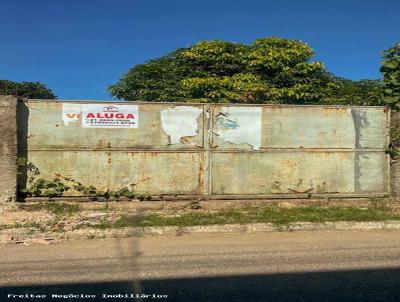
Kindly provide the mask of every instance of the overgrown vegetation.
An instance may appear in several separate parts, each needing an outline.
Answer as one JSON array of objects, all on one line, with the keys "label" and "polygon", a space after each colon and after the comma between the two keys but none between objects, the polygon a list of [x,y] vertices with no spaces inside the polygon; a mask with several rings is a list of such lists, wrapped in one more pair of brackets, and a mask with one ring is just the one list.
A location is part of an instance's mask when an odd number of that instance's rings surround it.
[{"label": "overgrown vegetation", "polygon": [[99,201],[114,200],[122,197],[131,199],[135,198],[135,193],[134,195],[133,190],[126,187],[124,187],[118,190],[100,190],[95,187],[90,185],[88,186],[83,185],[82,183],[73,179],[69,177],[65,177],[59,174],[56,174],[56,177],[51,180],[47,180],[42,178],[39,178],[32,182],[28,188],[21,189],[22,193],[26,194],[26,196],[57,197],[63,196],[67,192],[73,190],[81,193],[85,196],[90,197],[94,201]]},{"label": "overgrown vegetation", "polygon": [[253,43],[249,45],[218,40],[208,41],[203,41],[191,47],[179,49],[163,57],[135,66],[126,73],[117,84],[109,86],[109,90],[112,96],[122,99],[134,101],[151,101],[165,102],[178,101],[182,102],[249,103],[325,104],[370,105],[381,105],[382,85],[380,81],[373,80],[353,81],[337,77],[328,72],[321,62],[310,61],[314,54],[313,49],[302,41],[286,39],[275,37],[259,38]]},{"label": "overgrown vegetation", "polygon": [[23,203],[18,205],[21,210],[28,211],[47,211],[57,216],[69,216],[73,214],[77,213],[81,211],[81,208],[79,204],[64,203],[52,202],[39,202],[37,203],[23,204]]},{"label": "overgrown vegetation", "polygon": [[23,98],[38,99],[55,99],[56,96],[46,85],[39,82],[15,82],[7,80],[0,80],[0,95],[11,95]]},{"label": "overgrown vegetation", "polygon": [[312,207],[304,207],[289,209],[285,209],[274,207],[269,207],[262,209],[233,210],[217,213],[190,213],[175,217],[166,217],[159,215],[149,215],[142,223],[143,226],[166,226],[170,225],[181,226],[202,225],[225,224],[267,223],[272,223],[277,225],[298,222],[324,222],[347,221],[371,221],[394,220],[400,220],[400,215],[392,213],[386,210],[374,208],[361,209],[357,208],[350,208],[334,207],[330,208]]},{"label": "overgrown vegetation", "polygon": [[383,89],[384,102],[389,105],[392,109],[396,110],[400,110],[400,42],[388,49],[383,51],[383,59],[381,69],[380,69],[383,75],[384,91]]},{"label": "overgrown vegetation", "polygon": [[46,208],[47,210],[55,215],[60,216],[65,216],[63,215],[69,216],[73,214],[77,213],[81,211],[81,207],[77,204],[54,203],[46,203]]},{"label": "overgrown vegetation", "polygon": [[297,222],[312,222],[317,223],[347,221],[355,221],[359,222],[366,221],[375,221],[400,220],[400,214],[387,207],[385,203],[380,200],[372,200],[370,206],[364,208],[352,207],[343,207],[337,206],[331,207],[311,206],[307,206],[292,208],[282,208],[275,206],[270,206],[262,208],[252,208],[229,210],[222,211],[214,213],[186,213],[179,215],[169,216],[158,214],[150,214],[140,221],[136,217],[124,215],[114,222],[105,221],[93,227],[104,229],[138,226],[177,226],[181,227],[201,225],[243,224],[254,223],[272,223],[275,225],[285,225]]},{"label": "overgrown vegetation", "polygon": [[30,228],[34,231],[47,232],[62,232],[66,230],[85,229],[99,229],[103,230],[133,227],[174,226],[180,228],[191,226],[235,224],[271,223],[279,229],[284,230],[291,227],[292,223],[301,222],[323,223],[328,222],[362,222],[385,221],[400,221],[400,211],[398,205],[390,203],[388,199],[382,198],[372,198],[368,204],[343,206],[339,204],[323,206],[319,205],[302,205],[290,207],[273,204],[267,206],[220,210],[216,212],[206,211],[202,208],[195,210],[187,208],[184,212],[174,214],[170,212],[154,214],[138,214],[137,212],[111,211],[96,213],[96,211],[86,211],[79,203],[64,203],[48,202],[20,204],[19,209],[26,211],[49,213],[55,215],[48,219],[33,220],[13,223],[9,225],[1,225],[0,229],[19,228]]},{"label": "overgrown vegetation", "polygon": [[115,221],[109,221],[111,220],[104,219],[98,223],[94,224],[86,225],[81,225],[80,228],[91,227],[89,228],[102,229],[102,230],[109,229],[117,229],[127,227],[133,227],[140,226],[141,224],[141,218],[137,216],[133,216],[125,215],[125,214],[121,216]]},{"label": "overgrown vegetation", "polygon": [[46,231],[46,227],[37,222],[28,222],[24,223],[16,222],[14,224],[4,225],[0,225],[0,231],[9,229],[20,228],[29,228],[38,230],[42,232]]},{"label": "overgrown vegetation", "polygon": [[[39,178],[40,172],[38,168],[32,163],[26,160],[26,158],[18,158],[18,165],[19,175],[23,174],[22,170],[26,169],[30,176],[28,178],[28,185],[18,191],[28,197],[34,196],[39,197],[49,197],[49,198],[62,196],[67,192],[73,190],[81,193],[85,196],[89,197],[94,201],[101,201],[114,200],[122,197],[125,198],[132,199],[136,197],[133,191],[134,184],[131,184],[131,189],[124,187],[118,190],[100,190],[95,187],[90,185],[88,186],[84,185],[80,182],[70,177],[64,176],[58,173],[55,173],[55,177],[52,179]],[[144,200],[145,196],[139,196]]]},{"label": "overgrown vegetation", "polygon": [[395,127],[392,127],[390,130],[390,144],[388,150],[388,151],[391,156],[392,157],[399,156],[400,154],[400,129]]}]

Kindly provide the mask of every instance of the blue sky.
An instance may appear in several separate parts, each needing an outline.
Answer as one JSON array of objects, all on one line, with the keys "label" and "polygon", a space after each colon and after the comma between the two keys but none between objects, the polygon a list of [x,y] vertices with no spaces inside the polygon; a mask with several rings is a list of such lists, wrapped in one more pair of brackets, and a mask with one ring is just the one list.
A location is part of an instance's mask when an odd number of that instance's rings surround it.
[{"label": "blue sky", "polygon": [[0,79],[19,81],[39,81],[45,83],[62,99],[111,99],[106,89],[108,85],[115,83],[121,75],[133,66],[152,58],[159,57],[179,47],[188,46],[205,39],[222,39],[237,42],[250,43],[258,37],[277,36],[302,40],[308,43],[316,52],[315,59],[325,63],[328,70],[340,76],[352,79],[379,78],[380,51],[391,46],[400,39],[400,1],[396,0],[257,0],[106,0],[0,0]]}]

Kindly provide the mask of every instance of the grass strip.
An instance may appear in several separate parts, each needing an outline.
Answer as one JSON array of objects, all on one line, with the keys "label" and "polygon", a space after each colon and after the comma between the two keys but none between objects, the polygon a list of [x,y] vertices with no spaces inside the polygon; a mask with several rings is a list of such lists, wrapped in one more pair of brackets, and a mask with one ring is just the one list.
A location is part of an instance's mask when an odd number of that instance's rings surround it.
[{"label": "grass strip", "polygon": [[313,206],[290,208],[281,208],[274,206],[269,207],[240,209],[222,211],[215,213],[206,213],[202,212],[196,213],[187,213],[175,216],[168,216],[157,214],[151,214],[139,220],[139,219],[124,215],[114,222],[106,222],[97,226],[102,229],[111,228],[117,228],[139,226],[177,226],[182,227],[204,225],[239,224],[260,223],[272,223],[275,225],[286,225],[297,222],[313,222],[317,223],[345,221],[366,222],[377,221],[400,220],[400,214],[395,212],[391,208],[379,207],[360,208],[335,206],[333,207],[325,207]]}]

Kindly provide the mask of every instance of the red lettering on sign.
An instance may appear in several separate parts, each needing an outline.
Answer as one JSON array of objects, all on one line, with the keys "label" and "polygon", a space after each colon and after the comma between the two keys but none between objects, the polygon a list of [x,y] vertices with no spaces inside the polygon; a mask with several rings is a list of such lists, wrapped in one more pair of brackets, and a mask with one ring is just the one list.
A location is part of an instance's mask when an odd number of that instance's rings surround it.
[{"label": "red lettering on sign", "polygon": [[[135,119],[135,118],[134,114],[130,113],[126,114],[126,115],[123,113],[115,113],[117,114],[111,113],[95,113],[97,114],[91,113],[87,113],[86,118],[96,118],[100,119],[104,118],[111,119],[115,118],[118,119]],[[67,114],[68,117],[71,118],[76,116],[79,117],[79,115],[73,114]]]}]

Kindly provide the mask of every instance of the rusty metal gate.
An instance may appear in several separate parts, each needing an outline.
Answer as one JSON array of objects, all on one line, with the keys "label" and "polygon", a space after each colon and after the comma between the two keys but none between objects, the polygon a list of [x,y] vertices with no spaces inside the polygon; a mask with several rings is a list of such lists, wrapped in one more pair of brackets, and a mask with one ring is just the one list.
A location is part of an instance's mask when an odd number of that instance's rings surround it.
[{"label": "rusty metal gate", "polygon": [[[324,196],[382,196],[389,193],[389,157],[385,152],[389,139],[389,111],[383,107],[300,106],[290,105],[261,105],[106,102],[30,100],[20,103],[18,115],[20,156],[25,157],[39,170],[41,178],[50,179],[57,173],[70,177],[102,190],[115,190],[132,185],[137,194],[160,196],[205,196],[209,198],[250,198]],[[135,120],[132,124],[101,123],[103,115],[95,116],[94,112],[133,112]],[[71,195],[80,195],[72,190]],[[119,114],[125,119],[124,113]]]}]

